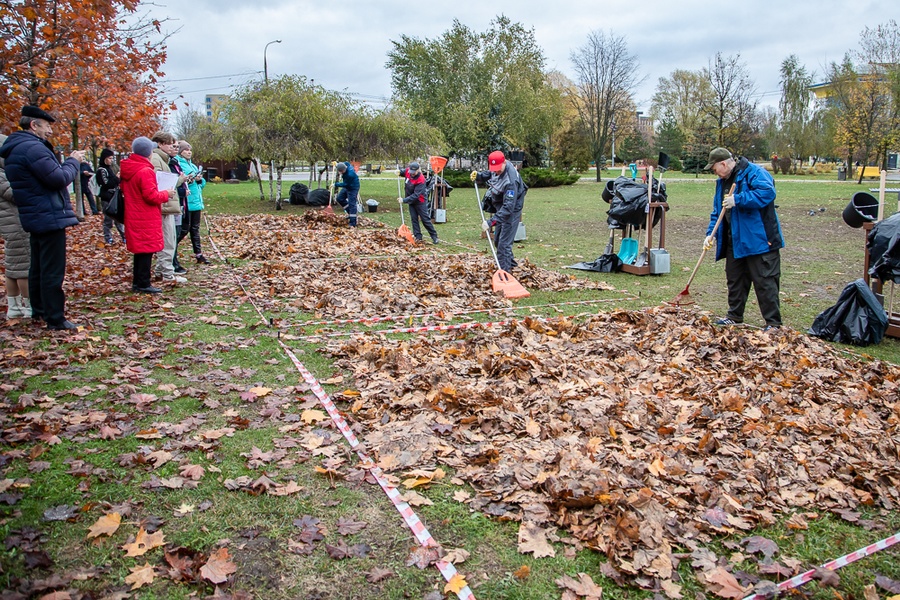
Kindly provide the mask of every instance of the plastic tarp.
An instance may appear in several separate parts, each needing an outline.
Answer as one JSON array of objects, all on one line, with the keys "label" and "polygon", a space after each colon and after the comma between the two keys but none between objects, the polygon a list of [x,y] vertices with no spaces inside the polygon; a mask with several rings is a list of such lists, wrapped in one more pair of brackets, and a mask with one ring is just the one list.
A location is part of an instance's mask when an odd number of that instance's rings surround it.
[{"label": "plastic tarp", "polygon": [[883,282],[893,281],[895,284],[900,282],[900,213],[897,213],[877,223],[869,233],[867,240],[867,247],[869,251],[870,263],[869,275],[878,279]]},{"label": "plastic tarp", "polygon": [[[610,203],[607,222],[610,226],[620,228],[625,225],[630,225],[639,229],[645,227],[648,207],[648,187],[646,183],[621,176],[615,179],[613,185],[613,197]],[[660,184],[654,178],[651,184],[653,191],[653,200],[659,202],[667,202],[667,196],[665,183]],[[654,226],[661,217],[661,212],[657,211],[654,217]],[[659,193],[655,192],[658,186],[660,187]]]},{"label": "plastic tarp", "polygon": [[811,335],[831,341],[861,346],[881,343],[888,325],[888,317],[886,311],[863,279],[859,279],[847,285],[841,293],[836,304],[822,312],[816,317],[812,326],[807,332]]},{"label": "plastic tarp", "polygon": [[598,257],[594,262],[581,262],[565,267],[566,268],[589,271],[609,273],[610,272],[620,272],[623,262],[616,254],[605,254]]}]

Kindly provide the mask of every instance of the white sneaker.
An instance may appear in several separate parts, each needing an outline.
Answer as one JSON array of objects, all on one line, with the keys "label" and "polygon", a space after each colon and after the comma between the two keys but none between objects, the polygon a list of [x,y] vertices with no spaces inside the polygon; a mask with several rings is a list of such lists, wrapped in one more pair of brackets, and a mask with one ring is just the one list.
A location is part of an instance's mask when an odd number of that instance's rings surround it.
[{"label": "white sneaker", "polygon": [[176,275],[172,277],[163,277],[162,279],[164,283],[174,283],[183,284],[189,282],[186,278]]}]

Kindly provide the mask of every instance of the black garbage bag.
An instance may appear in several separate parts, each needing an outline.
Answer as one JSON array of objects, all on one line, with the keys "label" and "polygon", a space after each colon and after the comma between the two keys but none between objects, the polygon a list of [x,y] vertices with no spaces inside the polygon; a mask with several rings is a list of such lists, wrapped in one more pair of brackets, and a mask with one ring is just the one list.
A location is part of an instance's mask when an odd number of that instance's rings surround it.
[{"label": "black garbage bag", "polygon": [[[624,176],[614,179],[613,186],[614,193],[607,213],[611,219],[620,225],[630,225],[642,230],[646,225],[646,216],[648,204],[648,185]],[[666,184],[654,179],[652,183],[653,201],[658,202],[667,202]],[[653,220],[654,226],[658,224],[662,216],[662,211],[656,209]],[[612,224],[609,219],[607,223]]]},{"label": "black garbage bag", "polygon": [[807,332],[811,335],[831,341],[862,346],[881,343],[888,325],[888,315],[872,291],[863,279],[859,279],[847,285],[841,293],[836,304],[822,312],[816,317],[812,326]]},{"label": "black garbage bag", "polygon": [[870,263],[869,275],[878,279],[883,282],[893,281],[895,284],[900,282],[900,213],[897,213],[875,224],[867,237],[867,247],[869,251]]},{"label": "black garbage bag", "polygon": [[619,258],[617,254],[603,254],[594,261],[590,262],[581,262],[565,267],[568,268],[588,271],[612,273],[621,271],[623,261]]},{"label": "black garbage bag", "polygon": [[311,206],[325,206],[328,204],[330,193],[328,188],[320,188],[310,191],[307,198],[307,204]]},{"label": "black garbage bag", "polygon": [[297,182],[293,184],[290,189],[289,199],[290,205],[302,205],[307,204],[307,200],[309,192],[309,188],[305,184]]}]

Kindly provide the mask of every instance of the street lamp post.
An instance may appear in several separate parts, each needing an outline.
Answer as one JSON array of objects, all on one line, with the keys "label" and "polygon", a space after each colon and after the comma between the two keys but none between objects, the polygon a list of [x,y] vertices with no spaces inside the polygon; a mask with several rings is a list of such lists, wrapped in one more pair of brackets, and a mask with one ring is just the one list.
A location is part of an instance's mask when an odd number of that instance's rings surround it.
[{"label": "street lamp post", "polygon": [[266,53],[268,46],[274,43],[281,43],[281,40],[274,40],[267,43],[264,48],[264,80],[267,84],[268,80],[267,71],[267,66]]}]

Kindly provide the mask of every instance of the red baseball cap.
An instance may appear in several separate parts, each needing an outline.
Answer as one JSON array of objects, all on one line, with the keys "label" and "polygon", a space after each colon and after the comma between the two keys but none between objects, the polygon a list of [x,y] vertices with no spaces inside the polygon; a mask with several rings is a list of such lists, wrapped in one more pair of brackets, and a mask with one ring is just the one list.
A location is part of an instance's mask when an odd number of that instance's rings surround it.
[{"label": "red baseball cap", "polygon": [[506,159],[502,151],[495,151],[490,153],[488,158],[489,168],[490,171],[499,171],[502,169]]}]

